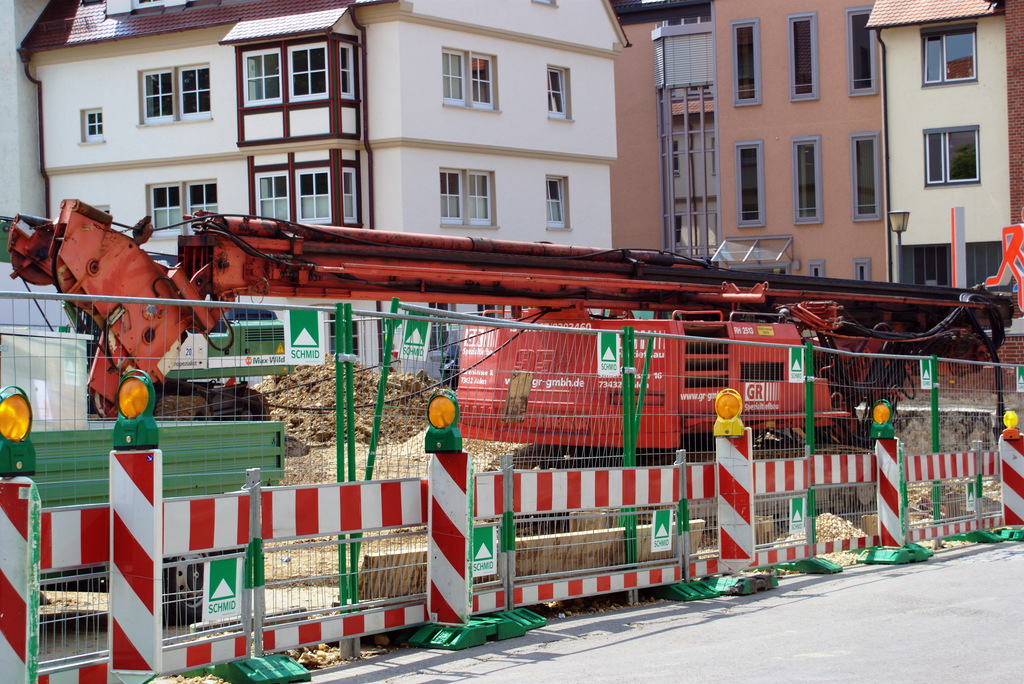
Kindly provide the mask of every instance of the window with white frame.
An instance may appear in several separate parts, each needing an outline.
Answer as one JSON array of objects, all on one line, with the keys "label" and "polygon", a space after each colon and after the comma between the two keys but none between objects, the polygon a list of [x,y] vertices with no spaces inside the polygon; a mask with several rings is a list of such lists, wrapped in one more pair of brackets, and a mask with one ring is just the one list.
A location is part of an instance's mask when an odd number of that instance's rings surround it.
[{"label": "window with white frame", "polygon": [[736,143],[735,149],[737,226],[765,226],[765,202],[763,141],[747,141]]},{"label": "window with white frame", "polygon": [[743,21],[732,22],[734,59],[733,64],[734,81],[733,85],[734,105],[740,105],[761,104],[760,48],[759,21],[755,19]]},{"label": "window with white frame", "polygon": [[339,60],[339,93],[341,98],[351,99],[355,98],[355,55],[354,46],[347,44],[340,45]]},{"label": "window with white frame", "polygon": [[881,185],[879,155],[879,133],[855,134],[851,135],[851,164],[853,220],[877,220],[881,218],[880,199],[880,191]]},{"label": "window with white frame", "polygon": [[568,71],[562,68],[548,67],[547,71],[548,93],[548,114],[549,118],[564,119],[569,119],[568,92]]},{"label": "window with white frame", "polygon": [[257,204],[257,213],[261,216],[269,218],[290,219],[289,204],[289,190],[288,175],[282,174],[261,174],[256,176]]},{"label": "window with white frame", "polygon": [[877,39],[874,32],[866,27],[870,16],[871,6],[847,10],[847,28],[849,95],[864,95],[876,93],[877,67],[876,61],[877,49]]},{"label": "window with white frame", "polygon": [[245,70],[245,105],[261,105],[278,104],[282,102],[281,79],[281,59],[279,50],[266,50],[244,54]]},{"label": "window with white frame", "polygon": [[872,279],[871,270],[871,258],[854,258],[853,278],[854,280],[867,281]]},{"label": "window with white frame", "polygon": [[442,70],[443,100],[445,104],[458,105],[480,109],[495,109],[494,57],[474,53],[445,50],[442,54]]},{"label": "window with white frame", "polygon": [[342,168],[341,173],[342,185],[341,190],[343,219],[344,223],[357,223],[359,219],[358,212],[358,206],[356,186],[356,170],[353,168]]},{"label": "window with white frame", "polygon": [[808,260],[808,277],[819,277],[821,278],[826,277],[825,260]]},{"label": "window with white frame", "polygon": [[926,186],[975,183],[980,182],[980,169],[978,149],[979,145],[979,126],[925,130]]},{"label": "window with white frame", "polygon": [[823,214],[821,167],[820,136],[792,139],[793,172],[794,223],[821,223]]},{"label": "window with white frame", "polygon": [[211,110],[209,66],[183,67],[142,73],[143,89],[143,121],[147,124],[167,123],[182,120],[210,118]]},{"label": "window with white frame", "polygon": [[182,219],[181,194],[181,184],[153,186],[150,189],[150,201],[153,226],[157,229],[165,228],[180,223]]},{"label": "window with white frame", "polygon": [[817,17],[816,13],[789,16],[789,25],[790,100],[818,100],[819,65],[818,60]]},{"label": "window with white frame", "polygon": [[218,212],[217,186],[214,182],[203,182],[201,183],[191,183],[187,184],[188,201],[188,213],[192,215],[199,211],[204,211],[212,213]]},{"label": "window with white frame", "polygon": [[297,173],[298,199],[298,212],[300,221],[314,221],[331,222],[330,174],[327,169],[310,171],[301,171]]},{"label": "window with white frame", "polygon": [[451,225],[467,225],[486,226],[493,225],[493,186],[492,175],[487,172],[460,170],[440,170],[440,207],[442,224]]},{"label": "window with white frame", "polygon": [[568,227],[566,212],[566,186],[567,180],[563,177],[547,177],[545,181],[546,185],[546,203],[547,229],[564,229]]},{"label": "window with white frame", "polygon": [[82,135],[83,142],[104,142],[103,125],[103,115],[101,109],[92,109],[90,110],[83,110],[82,114],[83,136]]},{"label": "window with white frame", "polygon": [[974,26],[950,28],[937,31],[933,30],[922,31],[923,67],[923,82],[925,86],[941,85],[977,81],[976,64],[976,36]]},{"label": "window with white frame", "polygon": [[303,101],[321,99],[327,96],[328,91],[327,66],[327,49],[325,44],[315,45],[292,46],[288,48],[290,71],[290,101]]}]

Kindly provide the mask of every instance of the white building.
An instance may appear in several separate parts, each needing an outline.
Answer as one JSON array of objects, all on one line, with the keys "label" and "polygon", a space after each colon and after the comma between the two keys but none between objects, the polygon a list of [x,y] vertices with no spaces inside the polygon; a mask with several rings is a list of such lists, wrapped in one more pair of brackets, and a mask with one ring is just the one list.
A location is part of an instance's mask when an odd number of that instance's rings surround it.
[{"label": "white building", "polygon": [[[108,0],[104,2],[52,2],[21,45],[32,75],[42,83],[48,214],[55,215],[63,198],[77,198],[110,211],[118,222],[131,225],[147,214],[160,229],[199,209],[278,217],[303,222],[403,231],[610,246],[609,167],[616,154],[612,63],[626,41],[606,0],[467,2],[463,0],[310,0],[300,1]],[[158,232],[146,248],[172,254],[179,229]]]}]

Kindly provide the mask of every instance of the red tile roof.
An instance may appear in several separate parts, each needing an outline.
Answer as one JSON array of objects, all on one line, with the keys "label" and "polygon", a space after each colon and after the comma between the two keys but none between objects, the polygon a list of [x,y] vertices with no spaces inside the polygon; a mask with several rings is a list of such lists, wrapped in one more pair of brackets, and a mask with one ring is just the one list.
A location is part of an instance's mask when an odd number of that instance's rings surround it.
[{"label": "red tile roof", "polygon": [[973,18],[1001,14],[1003,10],[1003,2],[993,2],[989,0],[876,0],[873,7],[867,27],[872,28],[880,28]]},{"label": "red tile roof", "polygon": [[[367,3],[358,0],[259,0],[225,3],[214,6],[195,6],[183,8],[155,8],[126,15],[106,16],[106,3],[82,5],[79,0],[51,0],[23,42],[22,50],[39,51],[88,44],[157,35],[222,25],[244,24],[235,40],[327,31],[350,5]],[[377,0],[389,3],[395,0]]]}]

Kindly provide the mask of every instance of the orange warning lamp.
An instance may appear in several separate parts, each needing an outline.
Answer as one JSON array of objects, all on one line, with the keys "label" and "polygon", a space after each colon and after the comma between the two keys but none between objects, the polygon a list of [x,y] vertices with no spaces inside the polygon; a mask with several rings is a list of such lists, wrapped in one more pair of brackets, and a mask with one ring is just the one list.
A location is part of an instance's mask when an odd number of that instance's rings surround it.
[{"label": "orange warning lamp", "polygon": [[714,436],[731,437],[737,437],[743,434],[744,427],[739,417],[742,412],[743,402],[739,393],[735,389],[727,388],[718,392],[714,401],[714,407],[717,417],[713,429]]},{"label": "orange warning lamp", "polygon": [[35,474],[36,458],[34,447],[28,437],[31,431],[33,418],[31,406],[25,393],[20,387],[8,386],[0,390],[0,477]]},{"label": "orange warning lamp", "polygon": [[119,414],[113,430],[114,449],[135,449],[156,448],[158,444],[158,428],[153,414],[155,407],[155,390],[148,374],[138,369],[129,371],[123,375],[116,392],[116,402]]},{"label": "orange warning lamp", "polygon": [[876,401],[872,408],[872,414],[871,439],[891,439],[895,437],[895,429],[892,422],[894,413],[892,405],[889,401],[884,399]]},{"label": "orange warning lamp", "polygon": [[427,415],[429,425],[425,439],[425,452],[446,452],[462,450],[462,437],[456,425],[459,417],[459,406],[454,393],[448,390],[442,390],[434,394],[428,402]]},{"label": "orange warning lamp", "polygon": [[1020,438],[1020,433],[1017,427],[1018,423],[1018,417],[1015,411],[1009,410],[1003,414],[1003,421],[1005,428],[1000,436],[1006,440]]}]

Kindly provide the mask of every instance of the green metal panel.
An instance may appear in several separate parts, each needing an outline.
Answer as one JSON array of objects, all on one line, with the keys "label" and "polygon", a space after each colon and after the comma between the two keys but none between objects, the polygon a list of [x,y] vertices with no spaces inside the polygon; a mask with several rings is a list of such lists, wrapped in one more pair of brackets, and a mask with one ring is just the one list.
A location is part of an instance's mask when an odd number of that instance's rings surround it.
[{"label": "green metal panel", "polygon": [[[274,484],[281,479],[284,465],[285,443],[283,423],[274,421],[212,422],[198,423],[163,423],[159,425],[160,445],[164,458],[164,497],[221,493],[239,490],[245,482],[245,471],[249,468],[261,468],[264,483]],[[109,454],[112,448],[112,423],[101,423],[92,429],[39,432],[31,434],[37,453],[36,480],[44,508],[102,502],[108,501]]]}]

